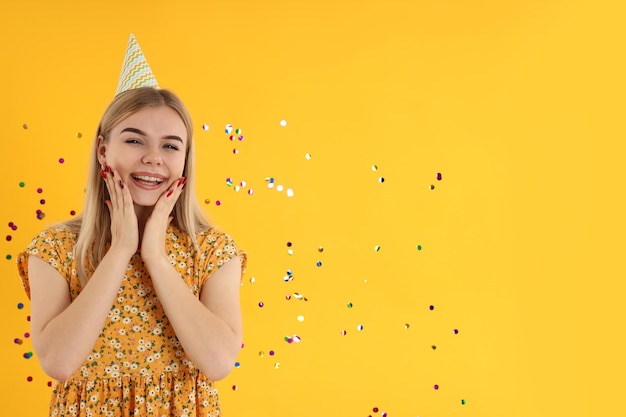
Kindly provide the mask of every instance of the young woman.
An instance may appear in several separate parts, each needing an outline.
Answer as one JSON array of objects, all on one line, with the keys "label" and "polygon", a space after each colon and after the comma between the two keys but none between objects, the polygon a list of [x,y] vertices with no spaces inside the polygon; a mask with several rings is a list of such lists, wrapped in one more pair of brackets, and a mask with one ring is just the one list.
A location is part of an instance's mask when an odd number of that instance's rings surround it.
[{"label": "young woman", "polygon": [[232,368],[242,343],[242,328],[239,298],[239,290],[247,255],[239,250],[230,236],[207,223],[194,195],[194,156],[192,120],[181,101],[169,91],[145,87],[126,91],[116,96],[103,115],[94,144],[83,213],[76,219],[52,226],[40,233],[17,259],[19,272],[25,289],[31,300],[31,330],[34,349],[45,372],[56,380],[50,407],[50,416],[219,416],[219,401],[213,382],[225,377]]}]

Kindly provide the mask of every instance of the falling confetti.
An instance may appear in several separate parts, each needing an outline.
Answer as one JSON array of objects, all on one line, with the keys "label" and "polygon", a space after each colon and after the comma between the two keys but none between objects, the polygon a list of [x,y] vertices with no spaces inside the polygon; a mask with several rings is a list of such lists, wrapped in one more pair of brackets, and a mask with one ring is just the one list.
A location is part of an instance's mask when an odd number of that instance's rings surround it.
[{"label": "falling confetti", "polygon": [[285,120],[281,120],[280,122],[280,126],[285,127],[287,125],[287,121]]}]

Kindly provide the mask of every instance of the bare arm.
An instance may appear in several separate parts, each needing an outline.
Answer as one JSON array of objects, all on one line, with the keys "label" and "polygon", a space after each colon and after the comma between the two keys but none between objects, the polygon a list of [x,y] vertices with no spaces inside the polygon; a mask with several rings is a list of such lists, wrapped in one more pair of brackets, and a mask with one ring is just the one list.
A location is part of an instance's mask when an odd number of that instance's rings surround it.
[{"label": "bare arm", "polygon": [[31,329],[33,345],[43,369],[49,376],[58,380],[65,380],[78,369],[93,348],[101,331],[121,284],[129,259],[114,251],[110,250],[104,257],[93,275],[75,300],[71,301],[68,284],[58,271],[37,256],[30,256],[28,261],[31,292]]},{"label": "bare arm", "polygon": [[234,257],[223,265],[204,284],[199,299],[192,293],[166,257],[162,256],[152,260],[144,260],[163,308],[178,338],[191,361],[211,380],[220,380],[227,376],[232,369],[242,342],[242,328],[239,296],[241,277],[241,257]]}]

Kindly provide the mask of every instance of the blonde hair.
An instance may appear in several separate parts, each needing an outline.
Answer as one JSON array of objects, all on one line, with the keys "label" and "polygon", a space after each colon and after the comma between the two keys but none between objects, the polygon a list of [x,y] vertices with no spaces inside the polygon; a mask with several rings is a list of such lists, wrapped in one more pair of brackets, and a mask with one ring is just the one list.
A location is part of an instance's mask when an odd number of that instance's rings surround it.
[{"label": "blonde hair", "polygon": [[177,96],[168,90],[145,87],[126,91],[117,95],[105,110],[96,133],[92,151],[86,189],[85,203],[83,211],[79,216],[64,223],[78,238],[73,253],[77,262],[77,271],[80,282],[84,285],[87,281],[88,271],[96,268],[106,253],[106,247],[111,239],[110,225],[111,221],[109,210],[103,202],[108,196],[108,192],[99,172],[100,166],[98,159],[98,137],[102,136],[106,142],[113,128],[127,117],[146,107],[168,106],[178,113],[186,127],[188,138],[183,176],[187,178],[186,185],[174,207],[172,224],[189,235],[193,243],[197,247],[196,233],[211,227],[198,203],[195,193],[195,164],[193,138],[193,124],[187,109]]}]

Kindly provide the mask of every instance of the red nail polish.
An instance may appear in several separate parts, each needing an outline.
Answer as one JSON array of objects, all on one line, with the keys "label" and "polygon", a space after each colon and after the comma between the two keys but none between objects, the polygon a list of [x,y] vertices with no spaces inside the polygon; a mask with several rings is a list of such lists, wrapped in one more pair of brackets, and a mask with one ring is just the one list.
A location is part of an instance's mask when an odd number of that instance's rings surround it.
[{"label": "red nail polish", "polygon": [[167,194],[166,193],[166,197],[170,197],[173,192],[173,190],[169,190]]},{"label": "red nail polish", "polygon": [[105,179],[107,178],[106,172],[102,170],[100,170],[100,174],[104,180]]}]

